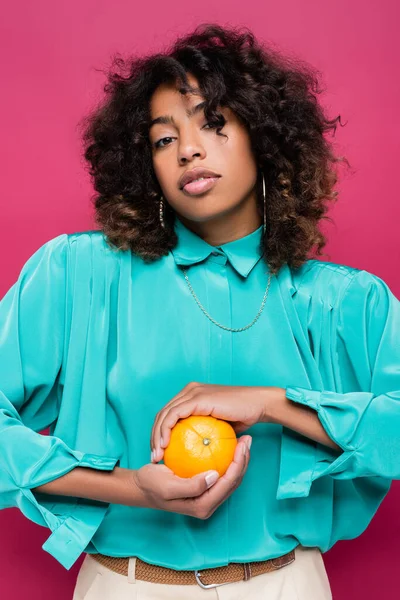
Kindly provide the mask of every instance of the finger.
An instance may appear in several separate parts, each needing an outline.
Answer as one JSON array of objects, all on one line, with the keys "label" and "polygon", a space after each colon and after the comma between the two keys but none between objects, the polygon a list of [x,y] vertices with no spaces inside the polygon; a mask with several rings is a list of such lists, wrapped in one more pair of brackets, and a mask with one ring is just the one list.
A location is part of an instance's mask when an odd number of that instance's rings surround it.
[{"label": "finger", "polygon": [[155,448],[155,434],[158,428],[165,415],[171,407],[178,403],[180,403],[186,399],[187,394],[190,394],[194,389],[202,386],[202,384],[198,382],[193,381],[188,383],[179,393],[170,400],[156,416],[155,421],[153,425],[152,432],[150,438],[150,447],[152,452]]},{"label": "finger", "polygon": [[[219,477],[218,472],[214,471],[206,471],[190,478],[184,478],[174,475],[168,483],[167,500],[175,500],[187,498],[192,498],[210,493],[212,488],[217,486]],[[236,479],[240,482],[240,476],[246,469],[249,454],[245,441],[251,436],[245,436],[239,440],[239,442],[236,447],[233,461],[236,465],[237,470]],[[225,500],[226,494],[219,492],[214,500],[208,500],[208,504],[215,506],[221,503]],[[215,475],[214,479],[208,479],[207,475]],[[242,451],[245,447],[245,452]]]},{"label": "finger", "polygon": [[187,395],[181,402],[170,409],[166,414],[156,430],[154,440],[157,453],[157,460],[161,460],[164,454],[164,450],[169,444],[172,429],[180,419],[186,418],[192,415],[210,415],[214,409],[214,405],[211,399],[202,399],[200,403],[198,394],[191,392],[191,395]]},{"label": "finger", "polygon": [[230,483],[233,488],[238,486],[247,468],[248,463],[249,459],[249,451],[247,443],[250,437],[251,436],[242,436],[239,440],[236,449],[239,455],[236,459],[236,450],[235,453],[234,458],[223,477]]},{"label": "finger", "polygon": [[233,460],[224,476],[221,477],[203,494],[204,502],[208,509],[214,512],[239,485],[246,470],[249,458],[249,451],[244,439],[240,438],[236,448]]},{"label": "finger", "polygon": [[184,402],[170,409],[160,420],[154,432],[154,440],[155,458],[156,462],[161,461],[163,457],[165,448],[169,445],[171,429],[175,426],[179,419],[187,417],[191,415],[196,406],[190,399],[186,398]]},{"label": "finger", "polygon": [[248,454],[247,446],[244,439],[240,438],[236,447],[233,459],[224,475],[218,479],[216,483],[211,487],[208,493],[209,497],[217,500],[221,497],[223,499],[231,492],[235,485],[239,483],[241,475],[246,464],[246,454]]},{"label": "finger", "polygon": [[190,478],[182,478],[175,475],[168,486],[167,497],[168,500],[191,498],[202,495],[212,484],[212,482],[217,480],[219,476],[218,471],[208,471],[196,475]]},{"label": "finger", "polygon": [[[245,453],[245,459],[244,463],[243,468],[240,479],[240,483],[243,478],[248,466],[250,458],[250,450],[248,446],[247,445],[247,450]],[[251,440],[251,436],[246,436],[246,445]]]},{"label": "finger", "polygon": [[159,429],[160,435],[160,440],[159,448],[165,448],[168,446],[170,439],[170,434],[171,430],[179,420],[190,416],[197,413],[198,405],[197,407],[198,402],[191,396],[187,396],[184,401],[173,407],[166,413],[163,419],[160,423]]},{"label": "finger", "polygon": [[[197,382],[190,382],[184,386],[180,392],[173,397],[168,403],[164,405],[163,409],[156,415],[155,424],[157,424],[162,417],[164,413],[168,411],[171,407],[177,403],[177,401],[182,399],[189,393],[194,389],[202,385],[201,383]],[[151,437],[151,442],[153,442],[153,434]],[[153,429],[154,431],[154,426]]]},{"label": "finger", "polygon": [[245,441],[251,437],[246,435],[243,440],[239,442],[235,451],[233,462],[237,464],[237,482],[236,486],[232,486],[228,492],[224,489],[221,493],[220,480],[222,478],[217,479],[216,482],[203,492],[199,498],[191,498],[183,499],[184,503],[181,508],[182,513],[190,502],[200,502],[207,512],[211,510],[213,512],[225,501],[227,497],[240,483],[249,462],[249,451]]},{"label": "finger", "polygon": [[[157,447],[157,443],[161,438],[160,425],[168,412],[169,408],[174,405],[172,401],[163,407],[163,408],[156,416],[154,421],[150,438],[150,445],[151,451],[159,449],[160,443]],[[187,391],[174,399],[175,404],[179,398],[181,403],[186,397]],[[152,460],[152,462],[157,462],[156,460]],[[159,457],[158,460],[162,460]]]}]

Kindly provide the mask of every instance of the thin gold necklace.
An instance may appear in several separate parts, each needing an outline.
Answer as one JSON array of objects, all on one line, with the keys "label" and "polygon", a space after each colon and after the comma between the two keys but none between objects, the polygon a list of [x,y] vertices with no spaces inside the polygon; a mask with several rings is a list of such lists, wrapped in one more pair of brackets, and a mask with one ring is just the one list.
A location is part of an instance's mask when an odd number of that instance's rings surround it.
[{"label": "thin gold necklace", "polygon": [[261,305],[261,306],[256,316],[251,323],[244,327],[240,328],[232,328],[222,325],[212,318],[205,309],[200,302],[197,297],[191,285],[186,272],[186,268],[182,268],[183,273],[190,290],[196,302],[200,308],[207,317],[211,321],[216,325],[225,330],[236,332],[240,332],[246,330],[255,324],[262,312],[265,304],[268,293],[272,275],[270,272],[267,285]]}]

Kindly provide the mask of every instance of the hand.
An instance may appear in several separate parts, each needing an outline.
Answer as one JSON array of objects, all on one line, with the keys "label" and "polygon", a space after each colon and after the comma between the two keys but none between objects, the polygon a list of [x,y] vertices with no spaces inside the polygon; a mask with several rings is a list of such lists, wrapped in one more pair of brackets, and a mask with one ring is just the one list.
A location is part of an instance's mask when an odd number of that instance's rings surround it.
[{"label": "hand", "polygon": [[[224,475],[220,477],[216,471],[204,472],[190,478],[182,478],[177,476],[168,468],[164,465],[148,464],[134,472],[134,481],[142,496],[141,506],[153,508],[186,515],[202,519],[208,519],[215,511],[233,492],[240,484],[249,464],[250,451],[247,444],[251,436],[242,436],[238,442],[233,459]],[[205,477],[209,473],[214,473],[217,481],[208,486]]]},{"label": "hand", "polygon": [[209,415],[230,422],[236,434],[243,432],[254,424],[265,420],[266,398],[266,390],[280,390],[281,388],[268,388],[257,386],[230,386],[206,384],[191,382],[182,389],[156,416],[152,431],[150,444],[155,453],[152,458],[152,462],[157,462],[163,459],[164,449],[168,446],[170,439],[170,432],[179,419],[188,417],[192,415]]}]

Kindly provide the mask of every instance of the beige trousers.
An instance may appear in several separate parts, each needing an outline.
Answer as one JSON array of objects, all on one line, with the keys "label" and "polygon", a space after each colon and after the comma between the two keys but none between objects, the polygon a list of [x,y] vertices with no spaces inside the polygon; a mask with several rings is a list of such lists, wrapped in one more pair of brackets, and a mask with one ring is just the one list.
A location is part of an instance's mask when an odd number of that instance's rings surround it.
[{"label": "beige trousers", "polygon": [[177,585],[153,583],[135,579],[135,558],[130,559],[128,576],[121,575],[112,571],[98,562],[87,553],[79,571],[72,600],[198,600],[202,599],[217,600],[333,600],[328,578],[321,553],[318,548],[309,548],[298,546],[295,550],[295,561],[279,569],[254,577],[247,581],[235,582],[205,590],[198,585]]}]

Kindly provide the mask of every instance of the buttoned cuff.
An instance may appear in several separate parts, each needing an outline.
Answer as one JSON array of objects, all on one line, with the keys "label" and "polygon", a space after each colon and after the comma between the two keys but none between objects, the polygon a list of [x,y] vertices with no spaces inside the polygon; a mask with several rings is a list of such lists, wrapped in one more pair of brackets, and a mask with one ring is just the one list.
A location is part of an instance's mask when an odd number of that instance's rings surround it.
[{"label": "buttoned cuff", "polygon": [[315,410],[327,434],[343,451],[339,451],[314,441],[288,428],[283,427],[280,461],[279,481],[276,498],[281,499],[306,497],[310,494],[310,490],[313,482],[322,476],[329,475],[339,478],[354,476],[345,471],[356,450],[352,446],[342,444],[344,440],[339,440],[327,416],[321,408],[322,394],[331,393],[291,386],[286,388],[285,394],[288,399],[311,408]]},{"label": "buttoned cuff", "polygon": [[[50,528],[52,533],[41,547],[63,565],[68,571],[90,544],[93,536],[101,524],[109,507],[109,503],[98,501],[92,499],[61,496],[54,503],[55,496],[51,495],[51,503],[48,494],[33,492],[28,488],[21,488],[21,493],[19,507],[27,517],[37,523]],[[86,467],[106,471],[113,470],[115,466],[119,466],[120,459],[86,453],[76,462],[75,467]]]}]

